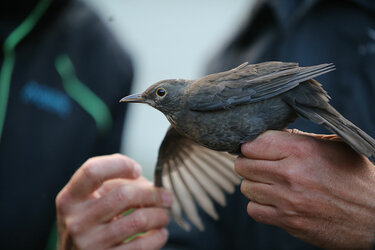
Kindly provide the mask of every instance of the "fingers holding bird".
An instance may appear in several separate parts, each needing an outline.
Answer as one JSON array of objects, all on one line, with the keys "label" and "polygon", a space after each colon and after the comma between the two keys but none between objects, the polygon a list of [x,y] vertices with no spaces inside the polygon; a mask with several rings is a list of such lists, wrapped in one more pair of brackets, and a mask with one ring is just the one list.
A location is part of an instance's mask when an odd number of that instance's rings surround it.
[{"label": "fingers holding bird", "polygon": [[[282,169],[284,166],[277,162],[273,161],[245,160],[243,159],[236,161],[236,171],[247,166],[247,170],[241,172],[244,179],[241,184],[241,193],[250,200],[247,209],[247,213],[258,222],[280,226],[284,226],[286,218],[304,214],[308,207],[309,201],[305,196],[301,195],[300,191],[307,186],[311,185],[308,180],[301,179],[300,181],[293,183],[293,173],[290,178],[288,171],[283,173]],[[281,170],[274,172],[272,168]]]},{"label": "fingers holding bird", "polygon": [[[320,159],[313,156],[323,149],[322,143],[318,141],[314,138],[303,134],[293,134],[281,131],[267,131],[251,142],[243,144],[241,149],[244,156],[238,157],[235,162],[235,171],[244,179],[241,184],[241,190],[244,195],[251,200],[261,204],[288,208],[288,203],[293,204],[300,194],[301,190],[309,187],[313,188],[319,180],[319,176],[315,175],[314,166]],[[301,164],[300,158],[304,159],[304,165]]]},{"label": "fingers holding bird", "polygon": [[241,184],[241,193],[250,200],[247,207],[247,213],[255,220],[261,223],[270,224],[282,227],[288,230],[293,230],[293,224],[296,218],[302,218],[308,214],[310,209],[311,209],[315,206],[310,201],[312,197],[301,195],[299,191],[295,190],[288,185],[282,184],[281,183],[269,184],[251,181],[244,179]]},{"label": "fingers holding bird", "polygon": [[251,181],[245,179],[245,180],[242,181],[241,186],[241,191],[244,196],[245,196],[250,200],[262,205],[270,206],[274,206],[275,201],[277,194],[274,193],[273,190],[272,184],[269,184]]},{"label": "fingers holding bird", "polygon": [[[336,140],[334,136],[329,136],[281,131],[269,131],[260,135],[256,140],[242,145],[242,156],[235,161],[235,169],[244,179],[241,185],[241,191],[250,201],[247,207],[247,213],[258,222],[279,226],[294,236],[300,239],[324,248],[335,246],[347,247],[350,243],[352,248],[357,248],[357,242],[361,241],[365,247],[373,243],[374,224],[369,211],[373,211],[374,203],[369,197],[374,197],[373,184],[374,166],[368,159],[358,154],[344,143]],[[361,240],[353,241],[354,237]],[[349,189],[347,183],[351,184]],[[354,236],[351,232],[356,232]],[[356,220],[352,220],[355,216]]]},{"label": "fingers holding bird", "polygon": [[283,164],[278,161],[260,160],[248,158],[241,156],[236,159],[235,164],[235,171],[242,177],[246,180],[265,184],[272,185],[279,182],[286,182],[285,174],[281,168],[280,169],[280,164]]},{"label": "fingers holding bird", "polygon": [[247,206],[247,213],[256,221],[260,223],[277,225],[276,224],[275,218],[276,220],[279,216],[279,212],[275,207],[261,204],[254,201],[250,201]]}]

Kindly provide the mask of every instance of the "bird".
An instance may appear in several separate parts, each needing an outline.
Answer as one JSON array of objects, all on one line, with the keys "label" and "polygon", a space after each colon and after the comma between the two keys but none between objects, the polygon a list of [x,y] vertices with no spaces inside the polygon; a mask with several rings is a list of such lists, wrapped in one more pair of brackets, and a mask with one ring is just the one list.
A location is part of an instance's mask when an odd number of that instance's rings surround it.
[{"label": "bird", "polygon": [[262,133],[268,130],[282,130],[299,117],[306,119],[323,126],[337,135],[357,152],[367,157],[375,156],[375,140],[340,114],[336,109],[329,104],[330,96],[314,78],[335,70],[335,66],[331,63],[303,67],[295,62],[270,61],[256,64],[244,63],[230,70],[208,75],[196,80],[174,79],[162,80],[148,87],[143,93],[126,96],[119,102],[134,103],[145,103],[162,112],[171,124],[160,146],[154,174],[154,185],[172,190],[174,201],[171,208],[171,215],[180,227],[186,230],[191,230],[190,222],[201,231],[205,229],[196,206],[200,207],[216,221],[219,217],[215,208],[214,201],[222,206],[226,205],[225,194],[234,192],[241,180],[234,170],[234,160],[241,152],[241,144],[253,140]]}]

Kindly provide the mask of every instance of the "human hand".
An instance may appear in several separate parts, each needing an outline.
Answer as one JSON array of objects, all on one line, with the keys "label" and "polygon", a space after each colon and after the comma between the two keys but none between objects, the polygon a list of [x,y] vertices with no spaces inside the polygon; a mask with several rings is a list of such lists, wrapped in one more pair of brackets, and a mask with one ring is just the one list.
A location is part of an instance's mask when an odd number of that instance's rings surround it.
[{"label": "human hand", "polygon": [[[168,191],[156,188],[148,181],[140,176],[141,169],[137,163],[125,156],[118,154],[94,157],[86,161],[76,172],[65,187],[61,190],[56,199],[58,231],[59,237],[58,245],[60,250],[65,249],[159,249],[166,243],[168,233],[165,228],[169,221],[168,213],[165,208],[170,206],[172,202],[172,196]],[[127,243],[123,241],[136,233],[148,232]],[[124,217],[120,214],[132,208],[139,208]]]},{"label": "human hand", "polygon": [[338,137],[299,133],[292,133],[277,131],[268,131],[261,135],[253,141],[242,145],[242,156],[235,161],[235,169],[244,179],[241,185],[241,192],[252,201],[248,202],[247,213],[258,222],[280,226],[292,235],[302,240],[323,248],[356,249],[367,249],[372,247],[375,242],[375,166],[366,158],[359,155],[347,145],[337,140]]}]

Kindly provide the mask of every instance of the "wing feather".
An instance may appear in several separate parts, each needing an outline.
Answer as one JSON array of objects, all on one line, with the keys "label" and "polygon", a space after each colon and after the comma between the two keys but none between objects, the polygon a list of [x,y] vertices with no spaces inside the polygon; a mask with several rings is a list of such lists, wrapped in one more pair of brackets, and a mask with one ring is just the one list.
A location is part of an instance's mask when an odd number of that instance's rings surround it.
[{"label": "wing feather", "polygon": [[185,164],[186,168],[191,172],[194,177],[202,186],[210,196],[210,197],[222,206],[226,206],[226,201],[224,193],[220,187],[212,180],[212,178],[203,171],[189,159],[186,159]]},{"label": "wing feather", "polygon": [[155,184],[171,190],[175,200],[171,209],[172,216],[181,227],[186,230],[190,230],[190,226],[184,219],[184,217],[200,230],[204,230],[204,226],[198,212],[198,205],[206,213],[214,219],[218,219],[218,215],[214,205],[214,200],[222,206],[226,205],[225,193],[233,193],[235,184],[238,184],[240,179],[234,172],[234,156],[221,152],[211,150],[203,147],[189,139],[180,135],[174,128],[170,127],[166,135],[160,148],[157,164],[155,171]]},{"label": "wing feather", "polygon": [[299,85],[300,83],[331,71],[335,69],[333,64],[324,64],[306,67],[300,67],[295,63],[267,62],[266,63],[241,66],[236,70],[226,74],[225,76],[219,75],[211,75],[210,78],[205,77],[200,79],[193,83],[189,90],[188,104],[190,109],[196,111],[212,111],[216,110],[227,109],[241,104],[258,102],[281,94]]},{"label": "wing feather", "polygon": [[[162,176],[162,178],[163,186],[167,189],[172,190],[173,198],[174,202],[172,203],[171,212],[173,218],[180,227],[187,231],[190,231],[190,225],[186,221],[182,219],[182,215],[180,197],[179,198],[173,188],[172,183],[171,176],[170,174],[166,174]],[[170,167],[165,167],[162,169],[168,170],[169,168]]]},{"label": "wing feather", "polygon": [[179,197],[179,202],[181,205],[183,211],[186,216],[199,230],[203,230],[205,228],[204,227],[199,215],[198,216],[198,211],[193,199],[192,195],[181,176],[180,172],[176,169],[178,168],[172,164],[170,165],[172,170],[170,174],[172,182],[172,186],[173,190],[176,194],[176,197]]},{"label": "wing feather", "polygon": [[216,170],[220,172],[220,175],[224,177],[232,183],[235,184],[239,184],[240,179],[237,174],[236,174],[232,171],[229,169],[225,167],[225,162],[222,161],[221,158],[215,157],[213,157],[205,152],[197,152],[197,155],[199,155],[199,157],[209,165],[213,166],[217,166]]}]

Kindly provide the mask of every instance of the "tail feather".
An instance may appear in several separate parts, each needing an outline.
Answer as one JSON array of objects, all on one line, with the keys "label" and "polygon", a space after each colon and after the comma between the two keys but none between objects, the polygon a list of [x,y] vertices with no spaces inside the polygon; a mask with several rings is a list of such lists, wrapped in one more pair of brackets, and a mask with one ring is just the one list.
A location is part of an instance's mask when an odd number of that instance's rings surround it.
[{"label": "tail feather", "polygon": [[368,157],[375,156],[375,140],[370,136],[363,131],[341,115],[337,113],[333,113],[318,109],[314,108],[310,108],[301,106],[295,106],[295,110],[296,110],[298,114],[316,123],[324,125],[328,129],[339,136],[342,140],[352,147],[357,152]]},{"label": "tail feather", "polygon": [[375,139],[371,137],[351,122],[345,118],[328,103],[329,99],[327,93],[323,90],[318,82],[314,80],[310,80],[300,84],[301,85],[296,88],[285,95],[284,99],[295,111],[298,115],[302,117],[324,126],[331,131],[336,134],[356,151],[361,154],[369,158],[371,157],[375,157]]}]

